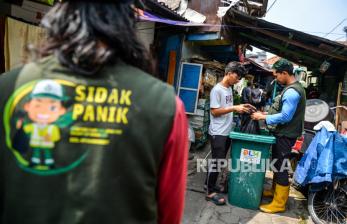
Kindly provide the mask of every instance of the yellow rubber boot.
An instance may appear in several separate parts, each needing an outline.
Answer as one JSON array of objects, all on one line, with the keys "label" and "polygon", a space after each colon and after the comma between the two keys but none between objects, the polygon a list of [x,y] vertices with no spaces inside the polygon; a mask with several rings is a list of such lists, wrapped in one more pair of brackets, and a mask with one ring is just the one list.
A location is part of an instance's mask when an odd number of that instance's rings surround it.
[{"label": "yellow rubber boot", "polygon": [[275,186],[275,182],[273,182],[271,189],[265,190],[263,191],[262,196],[265,197],[273,197],[274,195]]},{"label": "yellow rubber boot", "polygon": [[270,190],[264,190],[262,196],[265,197],[273,197],[274,195],[274,190],[272,189],[268,189]]},{"label": "yellow rubber boot", "polygon": [[289,196],[289,192],[290,186],[284,186],[277,184],[276,184],[275,188],[274,197],[271,203],[270,204],[262,205],[260,206],[260,210],[266,213],[273,213],[284,212],[286,209],[286,204]]}]

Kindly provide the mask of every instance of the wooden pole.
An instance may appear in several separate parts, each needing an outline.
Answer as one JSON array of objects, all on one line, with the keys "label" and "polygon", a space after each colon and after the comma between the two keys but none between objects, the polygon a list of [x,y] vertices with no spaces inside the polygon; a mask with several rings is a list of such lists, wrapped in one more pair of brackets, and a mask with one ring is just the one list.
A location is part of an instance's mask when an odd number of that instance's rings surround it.
[{"label": "wooden pole", "polygon": [[177,57],[176,51],[170,51],[169,56],[169,63],[167,79],[167,83],[171,85],[174,85],[174,79],[176,68],[176,55]]},{"label": "wooden pole", "polygon": [[[338,87],[337,100],[336,106],[340,106],[341,98],[342,86],[342,82],[340,82]],[[338,108],[336,108],[335,126],[338,131],[339,131],[338,129],[339,125],[340,113],[339,115],[340,109]]]}]

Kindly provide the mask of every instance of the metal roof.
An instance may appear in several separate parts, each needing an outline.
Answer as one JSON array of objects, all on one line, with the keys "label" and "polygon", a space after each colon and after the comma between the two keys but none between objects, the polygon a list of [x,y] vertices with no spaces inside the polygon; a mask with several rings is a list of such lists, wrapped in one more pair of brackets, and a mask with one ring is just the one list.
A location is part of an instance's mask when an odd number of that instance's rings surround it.
[{"label": "metal roof", "polygon": [[149,11],[163,18],[170,19],[170,20],[183,21],[188,22],[188,20],[181,16],[175,11],[171,9],[166,5],[162,2],[158,2],[157,0],[146,0],[142,1],[144,2],[146,9],[146,11]]},{"label": "metal roof", "polygon": [[273,23],[247,15],[247,14],[231,9],[230,9],[223,19],[223,34],[225,35],[230,39],[238,43],[245,43],[275,54],[301,65],[307,66],[307,67],[319,69],[324,62],[328,62],[330,65],[327,73],[332,74],[344,75],[347,69],[347,46],[340,43],[292,29]]}]

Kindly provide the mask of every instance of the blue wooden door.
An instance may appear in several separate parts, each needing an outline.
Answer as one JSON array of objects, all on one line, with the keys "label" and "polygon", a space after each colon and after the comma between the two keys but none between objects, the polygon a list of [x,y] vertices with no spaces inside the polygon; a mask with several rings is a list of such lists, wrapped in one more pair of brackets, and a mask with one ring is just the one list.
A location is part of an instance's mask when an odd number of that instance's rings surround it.
[{"label": "blue wooden door", "polygon": [[182,63],[181,66],[179,79],[178,94],[178,95],[184,103],[187,115],[188,114],[195,114],[196,111],[199,92],[199,87],[202,71],[203,66],[201,64],[187,63]]}]

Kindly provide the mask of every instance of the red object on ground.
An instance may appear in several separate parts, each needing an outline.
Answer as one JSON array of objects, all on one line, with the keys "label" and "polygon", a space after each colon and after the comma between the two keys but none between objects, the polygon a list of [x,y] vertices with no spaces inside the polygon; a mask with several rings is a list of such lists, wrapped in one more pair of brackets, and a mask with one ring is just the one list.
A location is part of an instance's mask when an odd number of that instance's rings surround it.
[{"label": "red object on ground", "polygon": [[304,136],[301,136],[301,137],[297,139],[293,147],[292,146],[292,151],[300,152],[301,151],[304,140]]},{"label": "red object on ground", "polygon": [[187,171],[188,149],[188,124],[187,119],[182,101],[176,97],[176,111],[172,129],[165,146],[164,153],[161,161],[161,165],[159,173],[159,180],[157,193],[158,201],[158,224],[180,224],[183,214],[185,194]]}]

